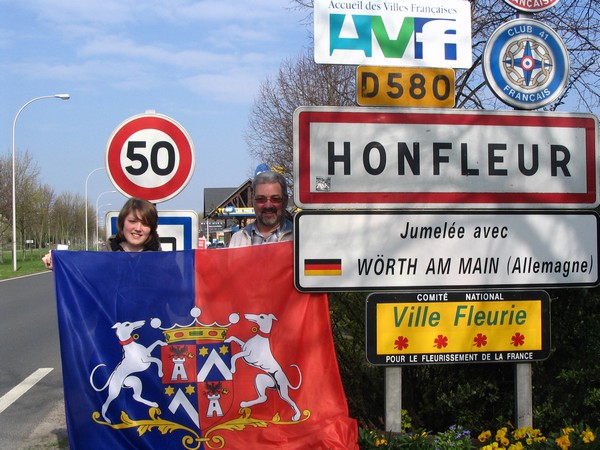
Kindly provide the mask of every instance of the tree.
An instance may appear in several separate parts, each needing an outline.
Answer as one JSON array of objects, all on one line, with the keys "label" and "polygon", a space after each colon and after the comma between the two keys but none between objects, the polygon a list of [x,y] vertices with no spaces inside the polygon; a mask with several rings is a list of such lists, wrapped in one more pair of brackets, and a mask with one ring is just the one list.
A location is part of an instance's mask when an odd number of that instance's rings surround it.
[{"label": "tree", "polygon": [[31,200],[33,209],[35,210],[36,219],[31,227],[32,235],[38,245],[44,247],[48,240],[50,225],[49,221],[55,196],[54,191],[49,185],[41,185],[36,191]]},{"label": "tree", "polygon": [[[18,242],[21,242],[24,257],[25,248],[24,245],[27,233],[38,219],[35,207],[34,200],[39,184],[39,168],[28,151],[15,154],[15,180],[16,224],[17,236],[12,238]],[[12,200],[10,205],[12,217]],[[12,173],[9,178],[12,182]],[[12,192],[12,187],[9,192]]]},{"label": "tree", "polygon": [[50,218],[50,234],[55,242],[71,245],[84,242],[85,218],[84,220],[85,206],[85,201],[80,194],[62,193],[55,200],[52,210],[52,214]]},{"label": "tree", "polygon": [[292,174],[292,161],[293,131],[292,120],[295,109],[301,106],[316,105],[346,106],[354,104],[354,87],[355,69],[347,66],[321,65],[315,64],[310,52],[304,52],[297,61],[288,60],[283,63],[275,80],[267,80],[259,87],[259,93],[249,116],[249,124],[245,136],[251,155],[272,167],[282,167],[287,174]]}]

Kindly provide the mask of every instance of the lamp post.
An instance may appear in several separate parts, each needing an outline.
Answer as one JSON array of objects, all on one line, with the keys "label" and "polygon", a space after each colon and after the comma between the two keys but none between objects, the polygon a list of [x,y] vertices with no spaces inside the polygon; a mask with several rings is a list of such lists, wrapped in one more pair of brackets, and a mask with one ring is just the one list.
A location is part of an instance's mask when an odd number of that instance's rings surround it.
[{"label": "lamp post", "polygon": [[85,182],[85,249],[87,252],[88,248],[88,182],[90,177],[94,172],[105,169],[104,167],[99,167],[97,168],[92,170],[87,176]]},{"label": "lamp post", "polygon": [[98,252],[99,248],[99,231],[100,215],[99,213],[101,209],[107,206],[112,206],[112,204],[111,203],[107,203],[99,206],[96,215],[96,249]]},{"label": "lamp post", "polygon": [[64,100],[68,100],[71,96],[68,94],[56,94],[52,95],[49,95],[37,97],[30,100],[19,109],[14,119],[12,129],[12,249],[13,271],[17,271],[16,224],[16,185],[15,162],[15,133],[17,120],[22,111],[30,104],[38,100],[49,98],[56,98]]},{"label": "lamp post", "polygon": [[[96,248],[97,252],[99,250],[98,241],[98,221],[99,205],[99,201],[102,196],[106,194],[112,193],[116,193],[118,191],[114,190],[110,190],[112,191],[105,191],[99,194],[96,200]],[[107,206],[105,205],[104,205],[102,206]]]}]

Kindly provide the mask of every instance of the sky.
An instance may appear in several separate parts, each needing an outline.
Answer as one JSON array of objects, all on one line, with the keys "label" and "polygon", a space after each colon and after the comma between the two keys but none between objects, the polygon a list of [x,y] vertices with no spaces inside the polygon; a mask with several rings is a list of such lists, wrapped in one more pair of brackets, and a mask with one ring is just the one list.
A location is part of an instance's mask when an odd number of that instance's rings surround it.
[{"label": "sky", "polygon": [[87,179],[89,204],[103,211],[120,209],[125,199],[111,182],[105,170],[94,170],[104,166],[108,141],[115,130],[128,118],[153,110],[174,119],[187,131],[195,148],[195,169],[187,186],[175,197],[158,205],[159,210],[191,210],[202,213],[204,188],[238,187],[253,175],[255,167],[262,162],[251,159],[244,138],[252,105],[263,82],[276,77],[280,64],[287,59],[296,59],[308,45],[307,11],[294,10],[288,0],[76,0],[0,0],[0,154],[10,154],[12,146],[12,127],[16,114],[25,103],[36,97],[65,93],[71,96],[70,100],[44,99],[29,104],[17,118],[15,137],[17,153],[28,151],[40,170],[40,180],[53,188],[56,195],[65,192],[84,194]]}]

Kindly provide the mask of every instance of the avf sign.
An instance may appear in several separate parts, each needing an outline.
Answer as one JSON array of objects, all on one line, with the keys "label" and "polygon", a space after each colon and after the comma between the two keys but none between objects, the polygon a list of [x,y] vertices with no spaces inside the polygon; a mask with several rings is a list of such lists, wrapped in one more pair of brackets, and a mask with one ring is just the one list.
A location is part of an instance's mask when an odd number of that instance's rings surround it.
[{"label": "avf sign", "polygon": [[314,11],[315,61],[319,63],[393,66],[467,68],[472,65],[471,46],[471,7],[469,1],[453,0],[430,0],[426,2],[403,0],[364,0],[348,1],[314,0]]},{"label": "avf sign", "polygon": [[294,113],[294,192],[296,204],[304,209],[317,208],[353,209],[414,207],[425,208],[528,208],[542,206],[546,208],[593,208],[599,203],[597,118],[590,114],[513,111],[480,111],[433,109],[406,109],[322,107],[303,107]]},{"label": "avf sign", "polygon": [[367,360],[373,364],[393,366],[402,365],[497,362],[527,362],[546,359],[550,352],[550,297],[545,291],[478,291],[465,292],[421,291],[408,293],[373,293],[367,298],[366,313],[366,348]]}]

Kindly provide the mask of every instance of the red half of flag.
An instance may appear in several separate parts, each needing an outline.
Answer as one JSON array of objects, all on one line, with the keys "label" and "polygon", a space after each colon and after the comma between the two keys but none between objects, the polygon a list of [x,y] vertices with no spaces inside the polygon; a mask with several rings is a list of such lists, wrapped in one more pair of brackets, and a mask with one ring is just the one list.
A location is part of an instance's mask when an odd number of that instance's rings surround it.
[{"label": "red half of flag", "polygon": [[304,259],[304,276],[342,276],[342,259]]}]

